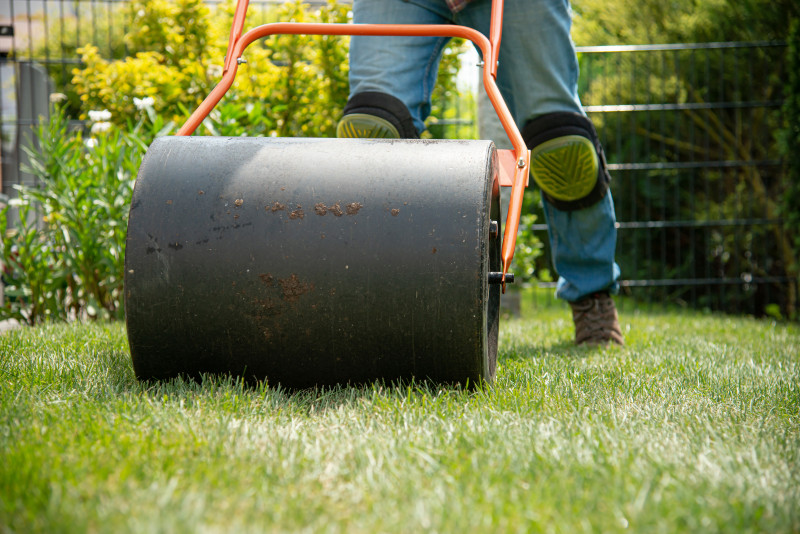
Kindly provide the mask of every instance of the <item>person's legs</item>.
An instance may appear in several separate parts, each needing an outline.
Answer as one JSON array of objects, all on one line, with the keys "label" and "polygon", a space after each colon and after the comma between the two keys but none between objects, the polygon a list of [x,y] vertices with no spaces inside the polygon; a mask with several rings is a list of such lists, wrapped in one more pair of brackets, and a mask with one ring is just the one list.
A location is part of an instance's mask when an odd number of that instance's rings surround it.
[{"label": "person's legs", "polygon": [[[589,299],[598,302],[597,292],[617,292],[619,269],[614,260],[616,238],[615,219],[604,161],[593,128],[583,112],[577,93],[578,65],[570,35],[570,8],[567,0],[506,0],[497,82],[505,100],[534,154],[532,168],[541,170],[533,176],[542,188],[554,265],[560,276],[556,295],[574,304]],[[390,94],[388,104],[379,99],[379,114],[396,104],[392,99],[397,99],[407,107],[416,130],[421,132],[430,109],[430,99],[442,50],[448,39],[411,37],[353,37],[351,44],[351,102],[358,96]],[[353,21],[360,23],[438,24],[453,21],[489,34],[491,0],[475,0],[453,17],[442,0],[355,0]],[[364,106],[349,111],[355,114],[361,109],[373,109]],[[614,309],[614,329],[619,330]]]},{"label": "person's legs", "polygon": [[590,208],[573,211],[560,211],[544,200],[544,212],[548,226],[552,255],[555,260],[559,278],[556,293],[558,297],[571,302],[577,301],[588,295],[605,291],[616,294],[618,287],[617,280],[621,272],[614,260],[617,233],[615,223],[615,212],[611,194],[609,191],[600,202]]},{"label": "person's legs", "polygon": [[[568,0],[506,0],[498,72],[498,85],[532,153],[533,178],[541,186],[554,266],[559,275],[556,296],[571,303],[576,323],[576,342],[608,341],[622,342],[613,302],[602,294],[618,292],[619,268],[615,262],[616,220],[602,150],[593,127],[583,111],[577,92],[578,64],[570,34],[571,14]],[[475,0],[456,16],[456,23],[467,25],[488,35],[491,0]],[[586,320],[600,322],[586,327]]]},{"label": "person's legs", "polygon": [[[577,92],[578,66],[573,43],[570,36],[571,21],[569,3],[565,0],[505,0],[503,30],[498,70],[498,86],[532,150],[546,143],[549,130],[570,138],[583,137],[590,148],[595,142],[593,128],[584,113]],[[561,204],[558,199],[544,200],[555,267],[561,278],[556,295],[566,300],[574,301],[598,291],[616,291],[619,269],[614,262],[616,236],[614,211],[610,193],[600,199],[594,198],[591,206],[575,209],[565,202],[567,209],[560,209],[553,204]],[[475,0],[456,16],[456,23],[467,25],[485,33],[489,31],[490,0]],[[601,163],[598,159],[589,176],[596,182],[596,174]]]},{"label": "person's legs", "polygon": [[[497,83],[510,110],[520,128],[530,120],[547,113],[564,111],[583,113],[577,93],[578,66],[573,43],[570,37],[571,22],[569,3],[565,0],[506,0],[504,4],[503,28],[499,58]],[[490,25],[491,0],[474,0],[455,16],[455,22],[475,29],[488,36]]]}]

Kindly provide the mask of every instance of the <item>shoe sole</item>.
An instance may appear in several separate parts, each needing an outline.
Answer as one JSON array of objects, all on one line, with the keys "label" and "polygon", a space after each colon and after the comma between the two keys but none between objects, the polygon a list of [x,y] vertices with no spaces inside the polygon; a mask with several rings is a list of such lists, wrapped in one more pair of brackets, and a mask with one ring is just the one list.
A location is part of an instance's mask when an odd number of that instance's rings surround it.
[{"label": "shoe sole", "polygon": [[365,114],[348,114],[342,118],[337,127],[337,137],[342,138],[386,138],[399,139],[400,135],[397,129],[388,121],[376,116]]}]

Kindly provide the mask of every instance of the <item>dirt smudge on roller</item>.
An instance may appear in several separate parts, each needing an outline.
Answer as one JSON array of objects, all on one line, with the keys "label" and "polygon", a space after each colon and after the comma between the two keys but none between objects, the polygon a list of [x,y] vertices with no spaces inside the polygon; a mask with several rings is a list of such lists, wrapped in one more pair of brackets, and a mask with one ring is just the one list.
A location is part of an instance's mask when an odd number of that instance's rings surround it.
[{"label": "dirt smudge on roller", "polygon": [[265,210],[274,212],[278,211],[282,211],[286,209],[285,205],[280,203],[281,202],[276,201],[270,206],[265,207]]},{"label": "dirt smudge on roller", "polygon": [[354,202],[349,204],[346,207],[346,211],[347,215],[356,215],[363,206],[360,202]]},{"label": "dirt smudge on roller", "polygon": [[296,219],[303,219],[305,215],[303,210],[302,208],[298,206],[298,208],[290,213],[289,218],[293,220]]},{"label": "dirt smudge on roller", "polygon": [[315,213],[320,216],[323,216],[327,214],[328,210],[327,206],[323,203],[319,203],[315,204],[314,209]]},{"label": "dirt smudge on roller", "polygon": [[393,209],[391,209],[391,215],[395,217],[399,215],[400,211],[399,209],[395,208]]},{"label": "dirt smudge on roller", "polygon": [[328,209],[330,212],[337,217],[341,217],[344,213],[339,203],[336,203]]},{"label": "dirt smudge on roller", "polygon": [[301,282],[295,273],[288,278],[282,279],[277,279],[283,293],[283,297],[285,301],[290,302],[296,301],[304,294],[314,289],[314,283],[309,283]]}]

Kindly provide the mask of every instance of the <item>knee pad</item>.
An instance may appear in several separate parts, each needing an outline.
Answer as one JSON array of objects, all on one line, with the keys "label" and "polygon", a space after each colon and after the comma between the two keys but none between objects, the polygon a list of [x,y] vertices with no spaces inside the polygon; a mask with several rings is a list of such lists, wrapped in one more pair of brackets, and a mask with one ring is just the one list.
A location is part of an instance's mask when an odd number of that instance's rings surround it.
[{"label": "knee pad", "polygon": [[592,206],[605,197],[609,186],[610,177],[604,155],[596,132],[590,120],[579,113],[565,112],[557,112],[541,116],[527,123],[522,131],[522,135],[531,153],[531,173],[546,199],[556,208],[563,211],[572,211]]},{"label": "knee pad", "polygon": [[402,101],[391,95],[380,92],[363,92],[355,95],[349,100],[344,109],[343,116],[337,126],[337,138],[400,138],[411,139],[419,137],[414,126],[412,117],[408,109]]}]

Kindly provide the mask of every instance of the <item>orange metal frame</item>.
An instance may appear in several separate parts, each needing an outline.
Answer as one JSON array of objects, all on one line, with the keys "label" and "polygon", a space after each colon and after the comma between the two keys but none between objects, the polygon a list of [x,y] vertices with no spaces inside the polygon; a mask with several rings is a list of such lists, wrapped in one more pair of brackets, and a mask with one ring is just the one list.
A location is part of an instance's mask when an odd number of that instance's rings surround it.
[{"label": "orange metal frame", "polygon": [[329,35],[414,36],[459,37],[472,41],[481,51],[484,62],[483,77],[484,88],[513,146],[513,150],[498,150],[500,185],[511,187],[511,195],[501,251],[503,279],[502,288],[505,293],[505,277],[514,254],[524,190],[528,183],[530,154],[507,106],[504,101],[496,84],[497,68],[502,26],[503,0],[494,0],[492,7],[490,38],[471,28],[455,25],[332,24],[312,23],[275,23],[258,26],[242,35],[249,0],[238,0],[231,30],[222,79],[177,132],[179,136],[191,136],[197,128],[230,88],[234,80],[243,51],[256,40],[276,34]]}]

